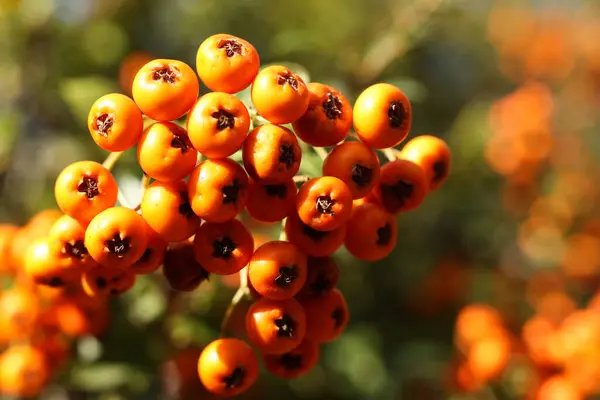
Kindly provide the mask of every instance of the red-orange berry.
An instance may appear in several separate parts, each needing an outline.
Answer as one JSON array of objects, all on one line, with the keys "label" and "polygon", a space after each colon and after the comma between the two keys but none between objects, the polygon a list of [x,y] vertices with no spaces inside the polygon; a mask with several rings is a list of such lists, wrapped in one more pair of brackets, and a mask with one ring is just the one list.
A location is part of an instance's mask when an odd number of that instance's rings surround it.
[{"label": "red-orange berry", "polygon": [[178,291],[190,291],[194,290],[203,282],[209,279],[209,273],[195,259],[192,239],[170,244],[167,250],[165,257],[162,271],[171,288]]},{"label": "red-orange berry", "polygon": [[76,268],[82,269],[89,265],[94,263],[88,252],[84,244],[85,237],[85,233],[87,225],[84,225],[75,219],[65,214],[53,224],[48,234],[50,239],[58,242],[57,244],[60,248],[60,253]]},{"label": "red-orange berry", "polygon": [[335,177],[325,176],[311,179],[302,185],[298,192],[296,200],[296,208],[298,215],[303,223],[314,229],[322,231],[328,231],[337,229],[346,223],[350,217],[352,205],[352,195],[347,185],[341,180]]},{"label": "red-orange berry", "polygon": [[400,153],[402,158],[413,162],[421,167],[424,171],[429,191],[434,191],[444,183],[448,176],[450,169],[451,155],[449,147],[442,139],[429,135],[422,135],[414,138],[407,142]]},{"label": "red-orange berry", "polygon": [[140,259],[133,264],[130,268],[133,273],[137,275],[142,275],[151,273],[155,271],[163,264],[168,244],[162,237],[155,232],[151,230],[147,247]]},{"label": "red-orange berry", "polygon": [[317,257],[322,257],[331,255],[340,248],[344,241],[346,233],[346,224],[343,225],[336,229],[329,231],[321,231],[314,229],[303,223],[294,211],[287,218],[285,224],[285,231],[287,239],[298,247],[301,251],[310,256]]},{"label": "red-orange berry", "polygon": [[92,297],[102,299],[110,297],[118,297],[133,287],[135,283],[136,276],[132,270],[109,266],[100,266],[100,265],[87,270],[82,274],[81,283],[85,293]]},{"label": "red-orange berry", "polygon": [[326,292],[334,289],[339,281],[340,273],[340,269],[335,261],[332,257],[326,256],[328,257],[308,257],[307,264],[307,279],[298,296],[319,296]]},{"label": "red-orange berry", "polygon": [[345,298],[338,289],[334,289],[325,293],[321,296],[301,298],[301,304],[306,312],[307,324],[306,339],[319,343],[334,341],[345,329],[349,319],[349,313]]},{"label": "red-orange berry", "polygon": [[220,275],[230,275],[239,272],[249,261],[252,255],[254,248],[254,240],[251,234],[241,221],[235,219],[222,223],[205,223],[200,226],[194,237],[194,252],[196,259],[208,272]]},{"label": "red-orange berry", "polygon": [[262,222],[275,222],[283,220],[294,208],[297,191],[296,183],[291,179],[281,183],[268,183],[261,181],[252,179],[250,180],[248,200],[246,205],[246,209],[251,216],[255,219]]},{"label": "red-orange berry", "polygon": [[410,161],[402,159],[398,159],[384,165],[381,170],[380,178],[369,197],[382,205],[389,212],[393,214],[410,211],[416,209],[425,199],[427,192],[427,184],[425,175],[422,168],[416,164]]},{"label": "red-orange berry", "polygon": [[318,362],[320,351],[318,344],[305,339],[299,346],[289,352],[279,355],[263,355],[263,360],[267,370],[276,376],[285,379],[294,379],[304,375],[312,370]]},{"label": "red-orange berry", "polygon": [[354,204],[350,221],[348,222],[345,241],[345,247],[353,256],[361,260],[368,261],[378,261],[388,256],[395,247],[397,240],[397,225],[396,218],[385,210],[382,206],[376,203],[366,202],[362,202],[359,204]]},{"label": "red-orange berry", "polygon": [[143,116],[141,111],[132,99],[122,94],[112,93],[100,97],[92,106],[88,116],[88,128],[95,143],[100,147],[105,150],[113,152],[124,151],[134,146],[143,132]]}]

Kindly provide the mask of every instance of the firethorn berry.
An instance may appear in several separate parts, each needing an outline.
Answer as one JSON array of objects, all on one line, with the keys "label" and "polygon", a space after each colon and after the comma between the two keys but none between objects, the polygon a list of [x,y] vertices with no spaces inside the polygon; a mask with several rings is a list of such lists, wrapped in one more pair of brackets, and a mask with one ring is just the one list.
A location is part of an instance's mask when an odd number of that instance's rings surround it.
[{"label": "firethorn berry", "polygon": [[0,275],[4,273],[8,273],[11,269],[10,255],[12,246],[13,239],[19,230],[18,226],[10,224],[0,224]]},{"label": "firethorn berry", "polygon": [[89,296],[96,298],[118,297],[133,287],[135,283],[136,276],[132,270],[109,266],[102,266],[98,265],[87,270],[82,274],[81,283],[84,290]]},{"label": "firethorn berry", "polygon": [[199,92],[199,82],[194,70],[188,65],[178,60],[162,59],[157,59],[147,63],[139,70],[134,79],[132,90],[133,99],[144,114],[150,118],[159,121],[170,121],[178,119],[189,111],[197,99]]},{"label": "firethorn berry", "polygon": [[105,150],[113,152],[124,151],[134,146],[142,133],[144,124],[142,112],[131,98],[119,93],[112,93],[100,97],[92,106],[88,116],[88,128],[95,143],[100,147]]},{"label": "firethorn berry", "polygon": [[366,202],[362,202],[359,204],[354,204],[350,221],[348,222],[346,235],[344,244],[347,250],[356,258],[365,261],[378,261],[388,256],[394,248],[397,242],[397,225],[396,218],[385,210],[382,206],[376,203]]},{"label": "firethorn berry", "polygon": [[346,226],[345,224],[336,229],[329,231],[322,231],[316,230],[303,223],[294,211],[287,218],[285,224],[285,231],[287,239],[294,244],[303,252],[309,256],[318,257],[328,256],[334,253],[343,244],[346,233]]},{"label": "firethorn berry", "polygon": [[82,225],[79,221],[65,214],[55,222],[49,232],[48,235],[51,240],[57,241],[60,247],[60,251],[63,256],[68,259],[68,262],[77,268],[82,268],[93,263],[93,261],[88,252],[84,244],[86,226]]},{"label": "firethorn berry", "polygon": [[236,219],[221,223],[214,223],[206,222],[199,227],[194,237],[194,254],[196,259],[208,272],[220,275],[230,275],[239,272],[249,261],[252,255],[254,248],[254,240],[249,230],[245,227],[243,223]]},{"label": "firethorn berry", "polygon": [[196,260],[194,256],[193,241],[191,239],[180,242],[170,243],[165,256],[163,267],[163,273],[165,277],[172,289],[180,291],[191,291],[197,288],[203,282],[209,278],[209,274]]},{"label": "firethorn berry", "polygon": [[274,124],[284,124],[291,123],[299,119],[307,110],[309,103],[309,93],[306,85],[300,76],[294,73],[286,67],[276,65],[267,67],[261,70],[255,78],[251,88],[251,100],[258,114]]},{"label": "firethorn berry", "polygon": [[291,179],[281,183],[266,183],[262,181],[250,179],[248,200],[246,205],[246,209],[251,216],[255,219],[262,222],[275,222],[283,220],[294,208],[297,191],[296,183]]},{"label": "firethorn berry", "polygon": [[60,209],[66,214],[84,223],[88,223],[100,212],[114,206],[116,204],[118,193],[118,187],[116,181],[111,173],[103,165],[93,161],[80,161],[67,166],[58,176],[55,185],[55,195],[56,201]]},{"label": "firethorn berry", "polygon": [[422,135],[414,138],[407,142],[401,152],[401,157],[413,162],[421,167],[424,171],[429,188],[428,191],[433,191],[440,187],[445,181],[449,173],[451,157],[450,149],[442,139],[429,135]]},{"label": "firethorn berry", "polygon": [[200,225],[200,219],[192,210],[188,197],[188,189],[187,182],[181,180],[170,182],[163,182],[157,181],[152,183],[145,191],[141,203],[141,210],[142,216],[151,228],[165,240],[171,242],[175,242],[182,241],[191,237]]},{"label": "firethorn berry", "polygon": [[282,301],[277,301],[261,298],[251,305],[246,316],[246,330],[250,341],[264,354],[283,354],[289,352],[298,346],[304,339],[306,332],[306,316],[303,308],[298,301],[294,299],[290,299]]},{"label": "firethorn berry", "polygon": [[423,169],[416,164],[410,161],[402,159],[398,159],[394,161],[386,163],[381,169],[380,177],[369,197],[382,205],[389,212],[393,214],[410,211],[416,209],[425,199],[427,192],[427,183]]},{"label": "firethorn berry", "polygon": [[191,143],[199,152],[208,158],[224,158],[233,154],[241,148],[250,127],[251,119],[247,108],[241,100],[230,94],[218,92],[212,92],[201,97],[190,111],[187,118],[186,125]]},{"label": "firethorn berry", "polygon": [[342,293],[338,289],[334,289],[324,293],[322,296],[301,298],[301,304],[305,310],[307,321],[306,339],[319,343],[334,341],[344,331],[349,319],[349,313],[345,299]]},{"label": "firethorn berry", "polygon": [[307,257],[294,244],[284,241],[272,241],[264,244],[255,251],[248,266],[248,274],[249,280],[256,291],[267,299],[276,300],[285,300],[294,297],[305,284],[307,276]]},{"label": "firethorn berry", "polygon": [[307,264],[307,270],[308,270],[306,282],[298,294],[299,297],[319,296],[328,291],[333,290],[339,281],[340,273],[339,267],[332,257],[308,257]]},{"label": "firethorn berry", "polygon": [[301,118],[292,123],[294,131],[301,140],[313,146],[325,147],[328,146],[334,146],[346,138],[352,126],[352,107],[346,98],[338,91],[330,86],[315,82],[308,83],[309,100],[309,104],[308,108]]},{"label": "firethorn berry", "polygon": [[114,207],[106,210],[97,215],[89,224],[86,231],[84,244],[92,258],[102,266],[120,268],[125,268],[129,267],[140,259],[146,250],[151,231],[149,227],[142,217],[133,210],[123,207]]},{"label": "firethorn berry", "polygon": [[47,358],[41,350],[31,345],[25,344],[18,344],[8,347],[0,356],[0,393],[9,397],[21,398],[38,396],[50,378],[50,373]]},{"label": "firethorn berry", "polygon": [[299,346],[287,353],[280,355],[263,355],[263,359],[266,369],[273,374],[284,379],[294,379],[306,374],[315,367],[319,359],[320,349],[318,344],[308,340],[304,340]]},{"label": "firethorn berry", "polygon": [[118,78],[121,89],[125,94],[130,95],[132,90],[133,82],[138,71],[147,63],[155,59],[150,54],[144,51],[133,51],[124,57],[119,67],[119,76]]},{"label": "firethorn berry", "polygon": [[1,339],[5,334],[11,339],[20,339],[25,337],[35,329],[35,324],[39,317],[40,313],[40,303],[39,299],[33,291],[23,287],[15,286],[0,293],[0,310],[3,310],[0,314],[0,346],[1,344]]},{"label": "firethorn berry", "polygon": [[344,142],[333,149],[328,155],[324,161],[322,171],[324,176],[333,176],[339,178],[347,185],[351,192],[353,199],[363,198],[368,195],[378,180],[380,173],[380,165],[378,155],[369,147],[361,142]]},{"label": "firethorn berry", "polygon": [[412,120],[412,110],[411,105],[407,97],[399,88],[387,83],[378,83],[367,88],[361,93],[354,104],[353,117],[353,124],[358,137],[368,146],[379,149],[394,147],[403,141],[410,131]]},{"label": "firethorn berry", "polygon": [[249,133],[243,145],[242,152],[243,164],[250,177],[272,183],[281,183],[293,178],[297,173],[299,169],[302,156],[302,152],[297,139],[293,132],[286,128],[278,125],[270,124],[266,124],[257,127]]},{"label": "firethorn berry", "polygon": [[253,349],[245,342],[239,339],[233,338],[221,338],[212,342],[204,348],[198,360],[197,371],[201,382],[207,390],[217,395],[225,397],[237,396],[245,391],[252,386],[258,377],[259,371],[258,359]]},{"label": "firethorn berry", "polygon": [[183,179],[192,171],[196,164],[198,156],[197,152],[192,146],[186,130],[173,122],[157,122],[148,127],[142,135],[139,141],[137,149],[137,156],[139,164],[143,171],[149,176],[160,181],[171,181]]},{"label": "firethorn berry", "polygon": [[142,257],[131,266],[131,271],[137,275],[142,275],[151,273],[157,270],[163,263],[165,256],[168,242],[155,232],[151,230],[147,247],[142,256]]},{"label": "firethorn berry", "polygon": [[217,34],[206,38],[199,47],[196,58],[196,70],[203,83],[214,92],[237,93],[248,87],[257,75],[260,65],[260,61],[258,53],[252,44],[238,37],[226,34]]},{"label": "firethorn berry", "polygon": [[208,222],[224,222],[235,218],[244,208],[247,202],[249,181],[246,172],[239,164],[230,159],[214,159],[201,162],[190,174],[188,182],[188,195],[192,209],[196,215]]},{"label": "firethorn berry", "polygon": [[[63,243],[48,237],[44,237],[31,243],[26,252],[23,267],[25,273],[27,277],[37,284],[53,287],[59,287],[75,281],[80,277],[84,265],[78,262],[76,258],[62,253],[64,247]],[[93,261],[89,260],[85,265],[85,267],[91,266]]]},{"label": "firethorn berry", "polygon": [[302,185],[298,192],[296,200],[296,208],[298,215],[303,223],[316,230],[325,231],[335,230],[346,223],[350,217],[352,208],[352,194],[346,184],[339,178],[328,176],[311,179]]}]

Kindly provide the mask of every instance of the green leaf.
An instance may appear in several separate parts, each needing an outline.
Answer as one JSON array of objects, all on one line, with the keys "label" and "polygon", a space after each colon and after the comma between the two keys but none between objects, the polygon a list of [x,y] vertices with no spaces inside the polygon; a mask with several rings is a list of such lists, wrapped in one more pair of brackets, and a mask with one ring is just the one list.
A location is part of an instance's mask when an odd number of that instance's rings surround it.
[{"label": "green leaf", "polygon": [[100,363],[87,366],[75,366],[71,373],[70,380],[72,385],[76,387],[91,391],[102,392],[116,389],[121,387],[138,388],[144,385],[145,377],[143,373],[128,364],[120,363]]},{"label": "green leaf", "polygon": [[302,175],[306,175],[310,177],[316,177],[321,176],[322,170],[322,161],[320,157],[316,154],[311,152],[303,152],[299,172]]}]

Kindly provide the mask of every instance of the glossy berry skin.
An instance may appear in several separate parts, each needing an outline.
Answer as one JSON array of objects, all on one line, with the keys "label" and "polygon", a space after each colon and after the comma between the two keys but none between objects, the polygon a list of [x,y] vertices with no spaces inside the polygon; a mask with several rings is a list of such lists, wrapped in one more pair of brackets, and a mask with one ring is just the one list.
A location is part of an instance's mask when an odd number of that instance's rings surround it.
[{"label": "glossy berry skin", "polygon": [[412,108],[410,102],[406,96],[399,88],[387,83],[377,83],[364,90],[355,101],[353,112],[353,124],[358,137],[368,146],[378,149],[382,149],[394,147],[401,143],[409,133],[412,122]]},{"label": "glossy berry skin", "polygon": [[133,287],[135,283],[136,277],[135,273],[129,269],[125,269],[108,266],[97,266],[87,270],[82,274],[81,281],[82,286],[85,292],[88,296],[100,299],[105,299],[111,297],[118,297]]},{"label": "glossy berry skin", "polygon": [[235,219],[221,223],[205,223],[200,226],[194,237],[194,254],[196,259],[208,272],[220,275],[230,275],[238,272],[247,264],[251,257],[254,249],[254,240],[249,230],[245,227],[243,223]]},{"label": "glossy berry skin", "polygon": [[90,110],[88,117],[88,129],[95,143],[102,149],[112,152],[124,151],[134,146],[143,132],[143,116],[141,111],[132,99],[122,94],[116,93],[112,93],[103,96],[94,102]]},{"label": "glossy berry skin", "polygon": [[380,177],[372,192],[368,197],[369,200],[373,199],[384,207],[386,211],[395,215],[401,212],[407,212],[416,209],[424,200],[427,194],[427,184],[425,175],[423,169],[413,162],[403,159],[398,159],[394,161],[386,163],[381,169]]},{"label": "glossy berry skin", "polygon": [[204,95],[199,99],[189,113],[187,119],[186,126],[192,144],[200,153],[209,158],[224,158],[230,156],[240,149],[249,130],[251,121],[248,110],[242,101],[230,94],[218,92],[212,92]]},{"label": "glossy berry skin", "polygon": [[123,207],[114,207],[104,211],[96,216],[87,227],[85,238],[85,246],[92,258],[102,266],[117,268],[128,268],[141,258],[147,248],[151,232],[147,224],[142,217],[133,210]]},{"label": "glossy berry skin", "polygon": [[352,194],[346,184],[341,180],[335,177],[325,176],[311,179],[302,185],[298,192],[296,200],[296,208],[298,215],[303,223],[314,229],[322,231],[327,231],[334,230],[344,225],[350,219],[352,204]]},{"label": "glossy berry skin", "polygon": [[447,144],[441,139],[431,135],[422,135],[414,138],[407,142],[400,153],[402,158],[413,162],[418,165],[423,169],[428,186],[428,191],[434,191],[440,187],[446,180],[450,171],[451,159],[451,153]]},{"label": "glossy berry skin", "polygon": [[225,222],[236,217],[244,209],[248,195],[248,176],[240,165],[229,159],[217,159],[202,161],[191,173],[188,182],[188,195],[193,212],[204,220],[210,222]]},{"label": "glossy berry skin", "polygon": [[193,235],[200,225],[201,220],[192,210],[188,197],[188,189],[187,182],[181,180],[168,182],[154,181],[145,191],[141,203],[141,210],[142,216],[151,228],[161,237],[166,241],[171,242],[177,242],[185,240],[189,238]]},{"label": "glossy berry skin", "polygon": [[253,349],[245,342],[239,339],[233,338],[221,338],[212,342],[204,348],[198,360],[197,370],[201,382],[208,391],[222,397],[229,397],[236,396],[244,392],[253,385],[258,377],[259,369],[258,359]]},{"label": "glossy berry skin", "polygon": [[296,348],[304,339],[306,332],[306,316],[303,307],[294,299],[290,299],[282,301],[277,301],[261,298],[251,305],[246,316],[246,329],[250,342],[264,354],[284,354]]},{"label": "glossy berry skin", "polygon": [[168,244],[163,238],[151,229],[147,247],[141,258],[130,267],[131,272],[137,275],[144,275],[154,272],[163,264]]},{"label": "glossy berry skin", "polygon": [[270,241],[259,247],[254,253],[248,266],[248,277],[253,287],[259,294],[268,299],[275,300],[285,300],[294,297],[305,284],[307,276],[307,257],[292,243],[285,241]]},{"label": "glossy berry skin", "polygon": [[299,346],[289,352],[281,355],[263,355],[263,361],[267,370],[274,375],[280,378],[287,379],[294,379],[304,375],[311,371],[318,363],[320,352],[320,346],[312,341],[304,340]]},{"label": "glossy berry skin", "polygon": [[333,290],[325,293],[321,296],[302,298],[300,301],[306,313],[307,323],[306,339],[318,343],[323,343],[332,341],[339,337],[345,329],[349,318],[349,313],[345,298],[337,288]]},{"label": "glossy berry skin", "polygon": [[297,139],[293,132],[286,128],[278,125],[270,124],[266,124],[257,127],[249,133],[243,145],[242,152],[243,164],[249,176],[255,179],[270,183],[280,183],[285,182],[293,178],[297,173],[299,169],[302,156],[302,152]]},{"label": "glossy berry skin", "polygon": [[252,83],[251,92],[251,100],[258,114],[273,124],[285,124],[294,122],[300,118],[307,110],[309,103],[309,93],[306,85],[300,76],[294,73],[286,67],[275,65],[267,67],[260,71]]},{"label": "glossy berry skin", "polygon": [[231,94],[242,91],[250,85],[258,73],[260,65],[259,54],[253,46],[245,40],[229,34],[217,34],[206,38],[199,47],[196,57],[196,69],[200,78],[205,85],[214,92],[223,92]]},{"label": "glossy berry skin", "polygon": [[184,178],[192,171],[196,164],[198,156],[197,152],[192,146],[186,130],[175,123],[169,122],[157,122],[148,127],[141,136],[137,149],[137,156],[139,164],[143,171],[149,176],[157,180],[166,182],[179,180]]},{"label": "glossy berry skin", "polygon": [[140,109],[146,116],[157,121],[170,121],[178,119],[187,113],[196,101],[199,93],[199,83],[195,72],[190,66],[178,60],[164,59],[155,59],[144,65],[135,76],[132,89],[133,98]]},{"label": "glossy berry skin", "polygon": [[209,279],[209,273],[205,270],[203,266],[198,263],[194,256],[193,240],[189,239],[181,242],[170,243],[165,256],[162,271],[170,287],[174,290],[187,292],[195,290],[203,282]]},{"label": "glossy berry skin", "polygon": [[[78,280],[81,273],[84,269],[82,265],[72,261],[69,256],[65,256],[62,252],[63,246],[59,241],[46,237],[35,240],[26,250],[23,268],[25,275],[35,283],[41,285],[53,287],[62,287]],[[92,263],[88,263],[85,267],[89,267]]]},{"label": "glossy berry skin", "polygon": [[301,251],[310,256],[317,257],[322,257],[331,255],[337,251],[343,244],[347,229],[345,224],[336,229],[328,231],[321,231],[314,229],[303,223],[294,211],[287,217],[284,227],[287,239],[298,247]]},{"label": "glossy berry skin", "polygon": [[83,269],[94,263],[94,262],[84,244],[85,237],[85,233],[87,225],[82,224],[75,219],[67,215],[62,215],[52,226],[48,233],[48,238],[56,243],[60,250],[60,254],[66,259],[67,263],[71,264],[74,268]]},{"label": "glossy berry skin", "polygon": [[334,146],[346,138],[352,126],[352,107],[346,98],[337,90],[331,86],[315,82],[310,82],[307,87],[309,94],[309,104],[305,113],[297,120],[292,125],[294,131],[301,140],[313,146],[321,147]]},{"label": "glossy berry skin", "polygon": [[319,296],[326,292],[334,289],[339,281],[340,273],[339,267],[335,260],[331,257],[327,256],[328,257],[308,257],[307,262],[307,278],[304,285],[298,294],[299,297],[310,297]]},{"label": "glossy berry skin", "polygon": [[361,202],[358,204],[354,204],[351,217],[348,223],[344,246],[353,256],[360,260],[367,261],[378,261],[388,256],[397,244],[397,224],[395,216],[389,213],[380,205],[376,203],[366,202]]},{"label": "glossy berry skin", "polygon": [[295,207],[295,201],[297,193],[296,183],[291,179],[281,183],[267,183],[253,179],[250,180],[248,200],[246,205],[246,209],[251,216],[255,219],[262,222],[275,222],[283,220]]},{"label": "glossy berry skin", "polygon": [[373,150],[362,142],[355,141],[353,142],[345,142],[335,147],[328,155],[324,161],[322,171],[324,176],[331,176],[336,177],[345,182],[352,194],[353,199],[363,198],[368,195],[378,180],[380,173],[380,165],[378,156]]},{"label": "glossy berry skin", "polygon": [[55,195],[56,201],[59,207],[64,213],[85,224],[92,220],[97,214],[106,209],[112,207],[116,204],[118,193],[118,189],[116,181],[111,173],[103,165],[93,161],[80,161],[67,166],[58,176],[55,185]]}]

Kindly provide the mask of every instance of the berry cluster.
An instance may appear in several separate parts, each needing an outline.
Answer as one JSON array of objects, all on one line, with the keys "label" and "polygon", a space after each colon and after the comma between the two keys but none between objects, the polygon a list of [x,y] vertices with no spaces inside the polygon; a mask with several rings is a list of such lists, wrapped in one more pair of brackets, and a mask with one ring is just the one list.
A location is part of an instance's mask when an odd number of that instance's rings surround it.
[{"label": "berry cluster", "polygon": [[[85,160],[67,166],[56,179],[55,198],[63,214],[47,233],[28,247],[23,265],[27,277],[37,284],[63,290],[79,290],[99,301],[123,294],[135,284],[136,276],[161,270],[169,285],[176,291],[193,291],[211,275],[240,275],[240,288],[231,305],[250,295],[255,299],[246,316],[247,341],[235,338],[221,338],[206,346],[198,361],[198,374],[203,385],[214,394],[232,396],[247,390],[258,377],[258,350],[268,370],[279,377],[294,378],[310,370],[318,361],[319,345],[336,339],[347,325],[349,314],[343,294],[336,287],[341,272],[331,256],[343,245],[357,260],[376,261],[388,256],[397,242],[396,215],[415,209],[444,182],[449,172],[450,152],[444,141],[429,135],[414,138],[400,151],[393,148],[405,140],[412,125],[411,103],[399,88],[382,82],[363,90],[352,107],[344,95],[329,85],[306,82],[287,67],[274,65],[261,69],[257,50],[248,42],[232,35],[218,34],[205,39],[197,52],[196,71],[179,60],[155,59],[142,66],[132,82],[132,98],[122,94],[108,94],[95,101],[87,118],[90,133],[97,146],[112,153],[103,164]],[[144,193],[139,207],[129,208],[119,199],[119,189],[111,170],[121,153],[137,145],[137,160],[144,173]],[[244,210],[255,220],[271,223],[282,221],[281,237],[256,247],[252,232],[237,218]],[[323,157],[322,177],[298,176],[304,152],[312,150]],[[245,104],[236,94],[250,86],[251,104]],[[199,97],[199,79],[212,91]],[[376,150],[381,150],[389,161],[382,165]],[[241,163],[235,162],[233,155],[240,155]]]}]

